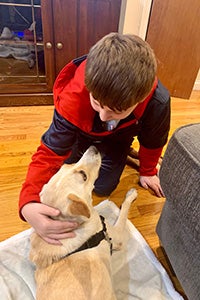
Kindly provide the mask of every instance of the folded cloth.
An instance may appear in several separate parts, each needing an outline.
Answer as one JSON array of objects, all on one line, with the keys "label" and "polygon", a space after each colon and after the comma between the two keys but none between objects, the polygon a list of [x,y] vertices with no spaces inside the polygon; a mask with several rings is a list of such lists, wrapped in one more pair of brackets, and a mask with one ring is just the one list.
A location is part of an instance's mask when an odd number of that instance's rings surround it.
[{"label": "folded cloth", "polygon": [[[121,251],[114,252],[112,256],[113,281],[117,299],[122,300],[183,300],[180,294],[176,292],[165,270],[159,262],[142,236],[130,221],[127,221],[126,235],[124,237],[125,241],[125,245]],[[0,299],[3,300],[30,300],[35,299],[34,265],[29,260],[30,241],[29,240],[32,229],[28,229],[0,243]],[[96,206],[97,211],[107,219],[113,225],[119,213],[118,207],[111,201],[105,200]]]}]

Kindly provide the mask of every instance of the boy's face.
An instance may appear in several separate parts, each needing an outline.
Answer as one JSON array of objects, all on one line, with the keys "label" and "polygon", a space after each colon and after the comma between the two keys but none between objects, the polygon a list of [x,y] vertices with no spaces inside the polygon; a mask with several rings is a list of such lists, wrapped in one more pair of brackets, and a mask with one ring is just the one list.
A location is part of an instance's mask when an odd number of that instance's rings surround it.
[{"label": "boy's face", "polygon": [[104,121],[115,120],[120,120],[125,118],[129,115],[130,115],[137,105],[137,104],[131,107],[126,110],[120,111],[115,111],[110,109],[109,107],[105,106],[101,107],[100,103],[95,99],[93,97],[91,93],[90,94],[90,102],[93,109],[99,113],[99,118],[100,116],[101,121],[106,122]]}]

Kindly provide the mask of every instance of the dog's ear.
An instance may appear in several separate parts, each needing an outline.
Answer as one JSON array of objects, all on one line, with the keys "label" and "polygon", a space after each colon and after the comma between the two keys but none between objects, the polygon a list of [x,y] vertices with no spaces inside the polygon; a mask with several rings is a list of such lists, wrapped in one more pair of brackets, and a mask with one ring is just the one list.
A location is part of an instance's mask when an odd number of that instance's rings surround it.
[{"label": "dog's ear", "polygon": [[88,218],[90,218],[90,211],[87,205],[84,200],[77,196],[77,195],[71,193],[68,195],[68,199],[72,201],[71,202],[69,206],[69,211],[70,211],[72,215],[79,215],[84,216]]}]

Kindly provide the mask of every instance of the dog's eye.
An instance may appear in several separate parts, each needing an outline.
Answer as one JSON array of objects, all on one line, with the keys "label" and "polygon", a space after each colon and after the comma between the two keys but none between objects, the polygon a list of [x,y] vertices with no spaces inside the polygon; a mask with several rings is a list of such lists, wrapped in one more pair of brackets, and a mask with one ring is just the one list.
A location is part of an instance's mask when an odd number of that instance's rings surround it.
[{"label": "dog's eye", "polygon": [[79,172],[82,176],[84,181],[88,180],[87,179],[87,176],[84,170],[80,170]]}]

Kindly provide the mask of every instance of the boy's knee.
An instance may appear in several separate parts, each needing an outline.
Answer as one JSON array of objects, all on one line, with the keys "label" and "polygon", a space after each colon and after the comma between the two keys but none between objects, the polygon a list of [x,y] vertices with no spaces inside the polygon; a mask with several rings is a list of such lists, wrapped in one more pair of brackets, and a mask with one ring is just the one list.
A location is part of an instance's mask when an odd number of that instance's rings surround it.
[{"label": "boy's knee", "polygon": [[110,191],[110,193],[105,191],[103,191],[99,189],[94,189],[93,191],[97,196],[102,197],[109,197],[111,193]]},{"label": "boy's knee", "polygon": [[104,186],[104,184],[102,185],[95,184],[94,192],[97,196],[101,196],[108,197],[116,188],[118,184],[118,183],[118,182],[111,185],[109,185],[109,186],[105,184]]}]

